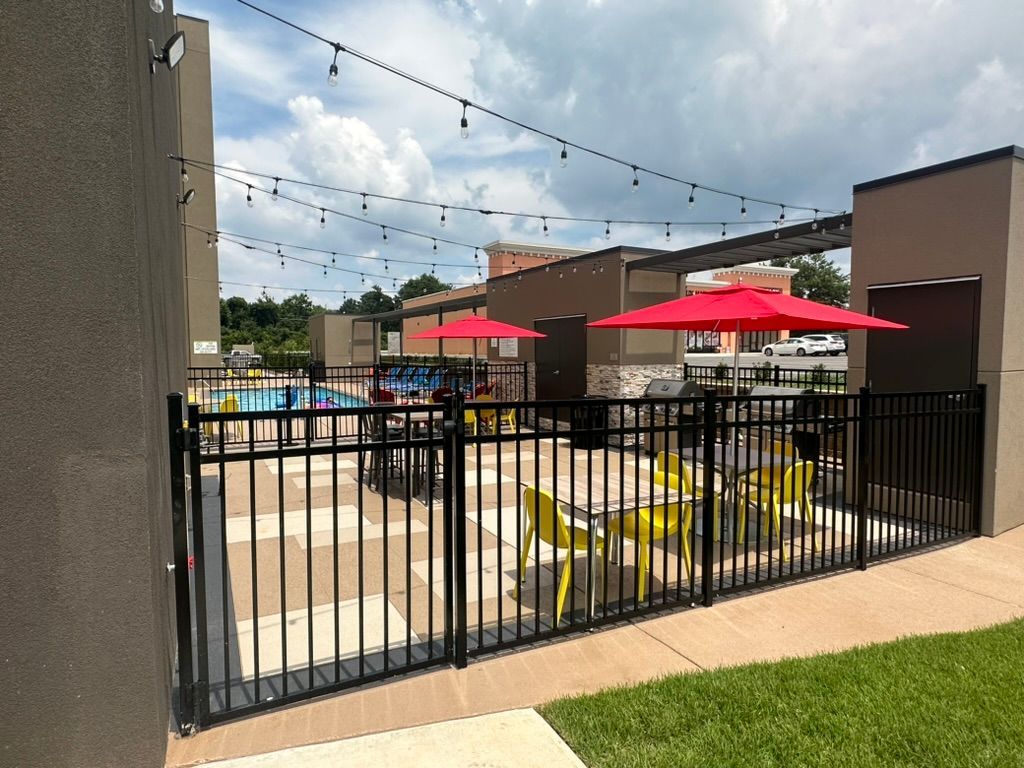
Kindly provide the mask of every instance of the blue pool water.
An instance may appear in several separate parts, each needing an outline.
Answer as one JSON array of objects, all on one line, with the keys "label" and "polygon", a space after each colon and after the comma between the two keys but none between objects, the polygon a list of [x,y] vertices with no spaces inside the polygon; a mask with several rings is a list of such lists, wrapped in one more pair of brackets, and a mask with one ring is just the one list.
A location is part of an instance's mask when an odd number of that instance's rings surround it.
[{"label": "blue pool water", "polygon": [[[284,409],[286,392],[283,386],[273,388],[246,388],[217,390],[211,393],[215,413],[220,410],[220,403],[228,396],[235,396],[239,403],[239,408],[242,412]],[[367,405],[367,401],[321,386],[316,386],[315,395],[318,406],[323,407],[328,397],[333,398],[334,404],[325,407],[355,407]],[[310,408],[308,390],[292,388],[292,409]]]}]

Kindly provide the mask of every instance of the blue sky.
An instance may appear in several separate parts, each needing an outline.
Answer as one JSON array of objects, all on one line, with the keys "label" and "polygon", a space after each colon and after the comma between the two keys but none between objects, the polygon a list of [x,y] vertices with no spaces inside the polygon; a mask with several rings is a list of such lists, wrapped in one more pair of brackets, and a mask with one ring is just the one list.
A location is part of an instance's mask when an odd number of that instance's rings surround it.
[{"label": "blue sky", "polygon": [[[738,193],[832,209],[850,209],[852,184],[1001,145],[1024,143],[1024,3],[1014,1],[726,0],[722,2],[642,1],[431,2],[427,0],[259,0],[269,10],[522,121],[652,168]],[[338,87],[325,83],[333,50],[229,0],[179,0],[174,11],[210,19],[216,160],[233,167],[383,194],[508,210],[579,216],[737,222],[737,201],[699,193],[694,210],[687,208],[688,188],[642,176],[640,190],[632,195],[630,170],[571,151],[567,168],[559,167],[560,146],[471,111],[469,139],[459,138],[459,105],[342,54]],[[381,257],[419,261],[424,266],[390,264],[387,273],[399,279],[430,270],[433,261],[460,265],[435,269],[442,279],[462,284],[477,278],[471,249],[440,245],[435,257],[428,242],[393,233],[385,246],[378,228],[332,216],[321,231],[318,212],[256,193],[256,207],[245,206],[245,187],[218,181],[218,217],[221,230],[363,256],[337,262],[368,273],[383,273]],[[547,239],[536,222],[450,212],[442,230],[435,210],[371,200],[371,219],[479,246],[499,238],[592,248],[606,247],[602,225],[553,225]],[[283,271],[276,259],[221,243],[221,277],[225,280],[307,289],[317,302],[336,308],[341,298],[322,289],[362,289],[361,278],[289,262]],[[664,227],[613,227],[612,244],[675,248],[719,238],[721,226],[674,228],[671,244],[664,240]],[[295,196],[358,215],[361,199],[292,188]],[[750,205],[750,219],[775,218],[779,210]],[[225,293],[254,297],[260,289],[226,287]],[[750,224],[728,228],[731,235],[760,227]]]}]

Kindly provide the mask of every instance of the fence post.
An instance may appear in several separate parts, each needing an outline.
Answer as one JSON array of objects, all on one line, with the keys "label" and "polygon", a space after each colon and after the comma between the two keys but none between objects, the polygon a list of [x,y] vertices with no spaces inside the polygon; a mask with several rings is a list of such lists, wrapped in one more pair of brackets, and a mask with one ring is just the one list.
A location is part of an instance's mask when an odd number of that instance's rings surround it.
[{"label": "fence post", "polygon": [[773,374],[773,385],[777,387],[780,386],[781,378],[780,374],[781,368],[779,364],[775,364]]},{"label": "fence post", "polygon": [[[522,367],[522,375],[523,383],[522,394],[520,400],[522,401],[526,401],[530,399],[529,392],[528,393],[529,382],[528,363],[524,361],[521,363]],[[525,409],[522,411],[525,424],[530,426],[529,411]]]},{"label": "fence post", "polygon": [[984,453],[985,431],[987,384],[977,384],[977,394],[978,410],[976,426],[976,433],[975,481],[973,527],[974,536],[981,536],[981,523],[984,477]]},{"label": "fence post", "polygon": [[456,668],[463,668],[467,666],[467,650],[468,640],[467,621],[467,582],[466,518],[464,393],[461,386],[461,382],[457,377],[453,401],[454,432],[452,449],[454,454],[452,468],[453,472],[454,558],[455,632],[454,643]]},{"label": "fence post", "polygon": [[[290,446],[293,445],[292,422],[290,417],[286,415],[285,422],[286,444]],[[292,385],[289,383],[285,385],[285,407],[286,411],[291,411],[292,391]]]},{"label": "fence post", "polygon": [[453,393],[448,393],[443,396],[443,445],[442,449],[443,517],[443,529],[444,543],[443,547],[444,577],[444,646],[446,659],[453,662],[455,658],[454,638],[455,626],[454,610],[455,602],[454,578],[455,570],[453,553],[454,549],[454,445],[456,426],[454,415]]},{"label": "fence post", "polygon": [[684,360],[683,367],[683,376],[682,376],[684,380],[690,380],[689,369],[689,363]]},{"label": "fence post", "polygon": [[860,387],[857,445],[858,452],[857,465],[857,537],[856,542],[859,570],[866,570],[868,561],[867,536],[867,503],[870,445],[870,424],[871,392],[869,387]]},{"label": "fence post", "polygon": [[[190,439],[188,446],[188,472],[191,482],[191,509],[192,517],[194,600],[196,623],[196,656],[197,664],[194,694],[197,728],[208,723],[209,715],[209,696],[208,692],[209,674],[205,568],[205,536],[203,510],[202,468],[199,442],[197,433],[194,439]],[[196,430],[201,423],[199,404],[188,404],[188,424]],[[189,569],[186,562],[186,574]],[[222,487],[219,492],[224,492]]]},{"label": "fence post", "polygon": [[[703,411],[704,423],[703,446],[703,486],[706,492],[702,498],[702,539],[701,580],[703,605],[710,608],[713,604],[714,542],[714,516],[715,494],[710,491],[715,487],[715,462],[717,422],[717,397],[714,389],[706,389],[704,393],[704,404]],[[722,513],[727,513],[723,508]]]},{"label": "fence post", "polygon": [[185,471],[184,461],[187,435],[193,435],[198,440],[198,425],[193,425],[191,430],[183,424],[183,397],[181,393],[167,394],[167,404],[172,516],[173,566],[175,593],[175,605],[179,688],[178,695],[178,709],[179,731],[181,735],[187,735],[196,731],[194,702],[195,686],[194,671],[192,661],[191,602],[188,560],[188,528]]},{"label": "fence post", "polygon": [[313,408],[316,402],[315,397],[314,370],[313,360],[311,360],[306,370],[308,390],[308,407]]}]

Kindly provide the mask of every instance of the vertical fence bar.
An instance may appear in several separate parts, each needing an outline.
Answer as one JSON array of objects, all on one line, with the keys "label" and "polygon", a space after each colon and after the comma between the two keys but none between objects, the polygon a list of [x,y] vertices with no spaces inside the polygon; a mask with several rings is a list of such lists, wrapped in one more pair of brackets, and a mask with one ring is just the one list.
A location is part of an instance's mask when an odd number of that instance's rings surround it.
[{"label": "vertical fence bar", "polygon": [[[984,453],[985,431],[987,384],[977,384],[977,404],[975,442],[975,452],[973,473],[974,485],[973,503],[974,507],[971,524],[973,533],[977,536],[981,536],[981,522],[983,495],[984,473]],[[965,402],[970,403],[969,398]]]},{"label": "vertical fence bar", "polygon": [[443,528],[444,596],[444,654],[449,661],[455,661],[454,637],[455,629],[454,606],[455,602],[454,589],[455,584],[453,551],[454,541],[454,490],[453,477],[455,429],[453,395],[450,391],[443,396],[443,441],[442,454],[443,468],[442,472],[443,496],[442,506]]},{"label": "vertical fence bar", "polygon": [[454,461],[453,466],[454,520],[454,551],[455,631],[455,663],[457,668],[465,668],[468,662],[467,657],[468,632],[467,623],[467,600],[466,583],[468,578],[466,540],[465,418],[464,411],[464,397],[461,386],[457,386],[454,398],[454,430],[453,441]]},{"label": "vertical fence bar", "polygon": [[860,393],[857,444],[858,451],[857,466],[857,537],[856,544],[858,556],[858,568],[866,571],[868,558],[867,541],[867,497],[869,484],[868,479],[870,456],[870,421],[871,393],[869,387],[860,387]]},{"label": "vertical fence bar", "polygon": [[[704,392],[703,485],[705,491],[702,501],[702,589],[703,606],[709,607],[713,606],[714,512],[714,478],[716,445],[715,438],[717,429],[716,396],[715,390],[709,389]],[[724,508],[722,513],[728,513]]]},{"label": "vertical fence bar", "polygon": [[172,525],[174,568],[176,625],[178,652],[178,709],[179,731],[183,736],[195,731],[195,683],[192,653],[190,575],[188,565],[188,525],[184,455],[186,434],[198,438],[199,424],[182,425],[183,407],[183,396],[180,392],[167,395],[168,429],[172,502]]},{"label": "vertical fence bar", "polygon": [[[197,438],[189,445],[189,473],[191,480],[191,503],[193,534],[194,589],[196,628],[196,658],[197,664],[194,700],[198,727],[207,724],[209,717],[209,671],[205,568],[205,545],[203,513],[203,497],[201,479],[201,457]],[[188,409],[189,426],[200,423],[199,404],[189,404]]]}]

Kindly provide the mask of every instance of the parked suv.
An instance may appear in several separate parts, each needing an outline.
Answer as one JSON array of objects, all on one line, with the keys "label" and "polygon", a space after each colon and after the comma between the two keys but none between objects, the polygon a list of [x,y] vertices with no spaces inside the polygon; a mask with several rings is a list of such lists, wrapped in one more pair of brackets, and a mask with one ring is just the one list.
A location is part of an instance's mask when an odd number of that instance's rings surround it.
[{"label": "parked suv", "polygon": [[801,338],[790,338],[766,345],[763,349],[764,356],[781,355],[795,355],[799,356],[812,355],[824,355],[830,353],[826,343],[805,337]]},{"label": "parked suv", "polygon": [[846,342],[842,337],[836,334],[812,334],[801,337],[813,341],[818,341],[824,343],[828,348],[828,355],[837,356],[846,351]]}]

